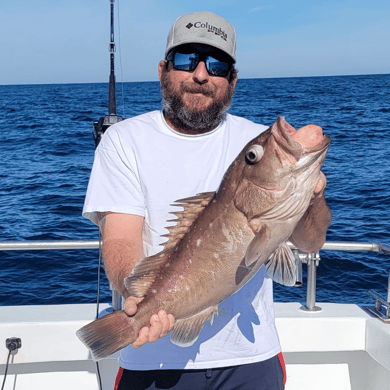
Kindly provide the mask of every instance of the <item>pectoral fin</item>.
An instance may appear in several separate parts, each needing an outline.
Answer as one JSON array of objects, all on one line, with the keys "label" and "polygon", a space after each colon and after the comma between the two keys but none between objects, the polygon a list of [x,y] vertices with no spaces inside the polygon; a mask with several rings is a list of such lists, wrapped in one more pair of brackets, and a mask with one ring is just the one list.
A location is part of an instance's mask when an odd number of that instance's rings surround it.
[{"label": "pectoral fin", "polygon": [[212,323],[214,316],[217,312],[218,306],[212,306],[190,317],[176,321],[175,325],[171,333],[171,342],[176,345],[183,347],[187,347],[192,345],[197,340],[202,329],[206,321],[208,320]]},{"label": "pectoral fin", "polygon": [[247,266],[249,266],[258,260],[264,252],[265,248],[265,244],[268,240],[268,235],[267,228],[266,226],[262,226],[260,230],[256,235],[251,242],[248,247],[244,258],[245,264]]},{"label": "pectoral fin", "polygon": [[294,286],[296,282],[296,273],[295,258],[291,250],[286,243],[282,243],[276,250],[269,258],[265,264],[266,270],[267,275],[274,280],[274,281],[287,286]]}]

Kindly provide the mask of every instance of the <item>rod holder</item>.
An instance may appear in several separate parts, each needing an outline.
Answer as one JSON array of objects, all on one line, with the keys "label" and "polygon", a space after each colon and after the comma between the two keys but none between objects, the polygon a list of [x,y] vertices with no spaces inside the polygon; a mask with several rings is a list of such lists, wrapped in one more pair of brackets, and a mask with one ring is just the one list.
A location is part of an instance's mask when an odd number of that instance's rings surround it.
[{"label": "rod holder", "polygon": [[319,264],[320,257],[318,252],[316,253],[312,253],[306,254],[304,261],[307,263],[307,289],[306,306],[302,306],[300,309],[306,312],[317,312],[322,311],[322,307],[316,306],[316,284],[317,268]]}]

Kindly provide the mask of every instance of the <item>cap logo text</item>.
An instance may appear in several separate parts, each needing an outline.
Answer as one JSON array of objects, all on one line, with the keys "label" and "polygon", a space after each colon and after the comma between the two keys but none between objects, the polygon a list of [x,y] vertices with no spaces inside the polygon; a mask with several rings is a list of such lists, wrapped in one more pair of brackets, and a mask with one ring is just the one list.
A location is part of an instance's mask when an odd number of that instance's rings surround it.
[{"label": "cap logo text", "polygon": [[207,29],[207,32],[211,32],[215,34],[216,35],[220,36],[223,40],[227,41],[227,35],[225,31],[220,28],[218,28],[214,26],[208,24],[208,22],[204,23],[200,22],[196,22],[193,26],[192,23],[189,23],[186,27],[189,29],[194,26],[196,28],[203,28]]}]

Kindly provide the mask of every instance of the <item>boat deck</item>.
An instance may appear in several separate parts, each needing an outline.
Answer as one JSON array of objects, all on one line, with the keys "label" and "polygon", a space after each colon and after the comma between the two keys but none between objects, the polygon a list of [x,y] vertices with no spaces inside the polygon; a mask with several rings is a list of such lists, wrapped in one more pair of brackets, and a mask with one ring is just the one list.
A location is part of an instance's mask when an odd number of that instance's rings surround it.
[{"label": "boat deck", "polygon": [[[287,390],[324,389],[351,390],[384,390],[390,387],[390,325],[372,317],[357,305],[343,304],[317,303],[324,310],[317,312],[303,312],[299,303],[275,303],[276,322],[287,366]],[[4,390],[89,389],[99,389],[95,364],[90,358],[89,352],[75,335],[77,329],[94,319],[96,308],[94,304],[83,305],[27,306],[0,307],[0,339],[4,340],[0,345],[0,383],[2,383],[8,352],[5,346],[5,339],[18,336],[22,341],[22,348],[12,357]],[[100,362],[100,371],[104,389],[112,389],[118,366],[115,356]],[[108,309],[108,305],[101,305],[102,310]]]}]

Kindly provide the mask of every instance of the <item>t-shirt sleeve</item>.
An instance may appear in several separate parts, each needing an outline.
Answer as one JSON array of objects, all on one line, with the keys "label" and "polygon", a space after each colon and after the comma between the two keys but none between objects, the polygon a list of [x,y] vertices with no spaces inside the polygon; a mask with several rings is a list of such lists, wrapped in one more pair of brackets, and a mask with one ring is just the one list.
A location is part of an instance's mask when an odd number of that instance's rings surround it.
[{"label": "t-shirt sleeve", "polygon": [[117,134],[112,131],[110,135],[108,130],[95,153],[95,157],[87,190],[83,211],[83,216],[98,224],[98,220],[97,216],[98,212],[114,212],[139,215],[144,217],[145,209],[145,202],[139,179],[137,176],[135,168],[131,166],[131,162],[128,155],[124,154]]}]

